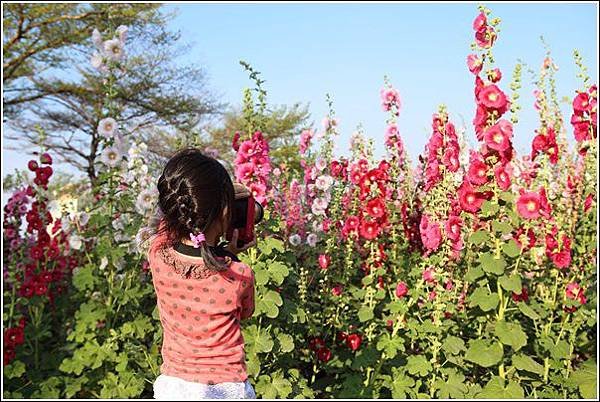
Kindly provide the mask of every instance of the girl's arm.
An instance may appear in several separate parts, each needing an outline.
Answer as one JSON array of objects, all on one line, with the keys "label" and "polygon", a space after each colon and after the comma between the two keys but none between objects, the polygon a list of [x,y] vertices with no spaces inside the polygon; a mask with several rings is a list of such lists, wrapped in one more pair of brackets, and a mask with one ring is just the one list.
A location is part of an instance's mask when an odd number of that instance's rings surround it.
[{"label": "girl's arm", "polygon": [[254,287],[255,283],[254,276],[254,272],[249,268],[251,274],[250,276],[248,285],[244,289],[242,293],[242,299],[241,306],[242,304],[241,315],[241,319],[245,319],[249,318],[253,315],[255,307],[255,291]]}]

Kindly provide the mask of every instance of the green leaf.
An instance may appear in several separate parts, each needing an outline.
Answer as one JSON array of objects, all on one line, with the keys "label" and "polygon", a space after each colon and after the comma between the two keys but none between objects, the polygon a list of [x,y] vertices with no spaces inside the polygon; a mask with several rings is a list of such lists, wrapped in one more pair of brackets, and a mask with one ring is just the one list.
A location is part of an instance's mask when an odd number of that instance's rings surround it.
[{"label": "green leaf", "polygon": [[497,203],[489,200],[485,200],[487,201],[484,201],[481,207],[481,212],[483,216],[492,216],[496,214],[499,210],[499,207]]},{"label": "green leaf", "polygon": [[95,268],[92,264],[87,264],[82,267],[78,268],[73,275],[72,281],[74,286],[80,291],[83,291],[87,289],[93,289],[96,282],[97,281],[93,273]]},{"label": "green leaf", "polygon": [[497,275],[502,275],[506,266],[506,262],[502,256],[495,258],[493,254],[488,252],[489,253],[482,253],[479,257],[479,261],[482,267],[485,272]]},{"label": "green leaf", "polygon": [[486,399],[524,399],[525,395],[523,390],[519,384],[511,381],[505,388],[505,381],[501,378],[495,375],[486,385],[483,389],[477,396],[477,398]]},{"label": "green leaf", "polygon": [[277,336],[279,343],[280,347],[280,351],[284,353],[288,353],[294,349],[294,343],[293,338],[291,335],[282,333]]},{"label": "green leaf", "polygon": [[364,306],[359,309],[358,313],[358,317],[361,323],[362,322],[368,321],[374,318],[374,314],[372,309],[366,306]]},{"label": "green leaf", "polygon": [[395,367],[392,370],[392,378],[393,380],[391,389],[392,393],[392,398],[397,399],[405,399],[407,395],[414,385],[415,383],[413,379],[405,374],[399,369]]},{"label": "green leaf", "polygon": [[286,277],[289,275],[289,270],[287,266],[280,262],[276,261],[269,264],[268,270],[270,275],[273,280],[277,285],[281,285]]},{"label": "green leaf", "polygon": [[437,379],[435,383],[438,393],[437,397],[442,399],[455,398],[464,398],[466,392],[468,392],[468,388],[465,383],[465,377],[463,374],[457,373],[454,369],[448,374],[448,378],[445,382],[441,379]]},{"label": "green leaf", "polygon": [[269,279],[269,272],[264,269],[262,269],[262,266],[258,266],[253,268],[255,277],[255,281],[256,285],[261,286],[267,284],[267,283]]},{"label": "green leaf", "polygon": [[489,239],[489,235],[487,231],[485,230],[481,230],[477,231],[472,234],[471,235],[469,239],[470,243],[477,244],[477,245],[482,244],[488,241]]},{"label": "green leaf", "polygon": [[519,370],[526,371],[537,374],[541,376],[544,372],[544,367],[529,356],[521,354],[512,356],[512,364]]},{"label": "green leaf", "polygon": [[484,286],[479,286],[469,297],[471,307],[478,306],[483,311],[489,311],[494,309],[498,305],[499,299],[497,293],[492,293]]},{"label": "green leaf", "polygon": [[551,344],[550,352],[553,358],[558,360],[563,359],[567,359],[569,356],[569,345],[565,340],[561,340],[556,344]]},{"label": "green leaf", "polygon": [[3,372],[5,377],[9,379],[14,378],[18,378],[22,376],[25,372],[26,371],[26,367],[24,363],[22,361],[18,360],[14,360],[10,365],[5,366]]},{"label": "green leaf", "polygon": [[521,294],[522,288],[521,278],[519,274],[515,273],[510,276],[509,278],[506,274],[499,278],[499,282],[503,289],[517,293]]},{"label": "green leaf", "polygon": [[499,232],[506,235],[507,234],[511,233],[513,228],[511,224],[507,222],[503,222],[496,220],[495,219],[492,223],[492,228],[495,232]]},{"label": "green leaf", "polygon": [[484,276],[484,272],[480,266],[478,266],[472,267],[474,266],[470,267],[465,276],[465,280],[469,282],[474,282],[479,278],[483,276]]},{"label": "green leaf", "polygon": [[521,249],[518,243],[513,239],[509,239],[507,242],[502,245],[502,249],[504,253],[505,254],[509,257],[513,258],[519,256],[521,252]]},{"label": "green leaf", "polygon": [[523,302],[518,302],[517,305],[518,309],[525,315],[530,318],[534,320],[536,320],[540,319],[540,317],[530,306]]},{"label": "green leaf", "polygon": [[503,351],[501,346],[497,343],[489,345],[487,341],[481,339],[477,339],[470,342],[470,344],[465,356],[465,359],[483,367],[490,367],[495,365],[500,362],[503,356]]},{"label": "green leaf", "polygon": [[455,355],[461,352],[461,351],[465,350],[465,345],[463,340],[457,337],[453,336],[448,336],[445,340],[442,345],[442,349],[447,352],[453,355]]},{"label": "green leaf", "polygon": [[405,350],[404,346],[403,339],[397,336],[393,337],[388,333],[386,333],[378,340],[376,347],[378,351],[384,350],[387,358],[392,359],[396,356],[398,351],[402,352]]},{"label": "green leaf", "polygon": [[586,361],[572,374],[571,379],[574,383],[578,385],[581,396],[586,399],[596,399],[597,377],[596,375],[597,369],[596,361],[592,359]]},{"label": "green leaf", "polygon": [[427,376],[429,372],[433,370],[431,363],[422,355],[413,355],[408,357],[406,367],[409,373],[413,375],[418,375],[422,377]]},{"label": "green leaf", "polygon": [[503,321],[498,321],[495,326],[495,334],[498,338],[503,344],[511,346],[515,351],[517,351],[527,344],[527,336],[522,329],[520,324],[510,323]]}]

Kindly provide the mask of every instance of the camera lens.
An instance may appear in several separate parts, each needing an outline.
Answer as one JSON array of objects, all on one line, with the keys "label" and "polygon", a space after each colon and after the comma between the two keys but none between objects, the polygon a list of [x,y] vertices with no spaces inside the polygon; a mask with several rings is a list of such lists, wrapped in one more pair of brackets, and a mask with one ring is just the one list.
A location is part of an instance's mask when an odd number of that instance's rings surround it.
[{"label": "camera lens", "polygon": [[255,202],[255,210],[254,223],[257,224],[262,221],[264,213],[264,212],[263,208],[261,204],[257,202]]}]

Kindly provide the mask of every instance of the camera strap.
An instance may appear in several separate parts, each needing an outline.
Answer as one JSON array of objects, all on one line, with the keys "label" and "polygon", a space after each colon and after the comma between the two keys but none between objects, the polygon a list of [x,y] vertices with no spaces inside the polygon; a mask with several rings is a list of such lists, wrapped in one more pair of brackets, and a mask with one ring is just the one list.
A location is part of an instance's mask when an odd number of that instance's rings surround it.
[{"label": "camera strap", "polygon": [[[190,245],[184,244],[179,242],[173,247],[177,252],[184,255],[195,257],[202,257],[201,250]],[[230,257],[233,261],[238,262],[240,261],[236,255],[226,250],[225,247],[227,243],[222,241],[218,246],[209,246],[210,251],[217,257]]]}]

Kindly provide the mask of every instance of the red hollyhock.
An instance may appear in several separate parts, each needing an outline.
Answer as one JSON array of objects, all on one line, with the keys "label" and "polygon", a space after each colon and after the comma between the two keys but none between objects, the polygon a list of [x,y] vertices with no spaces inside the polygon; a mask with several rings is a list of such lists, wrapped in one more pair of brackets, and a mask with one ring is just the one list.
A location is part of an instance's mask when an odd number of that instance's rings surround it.
[{"label": "red hollyhock", "polygon": [[478,46],[482,48],[490,48],[494,43],[497,35],[494,29],[490,26],[483,26],[476,32],[475,36],[475,40]]},{"label": "red hollyhock", "polygon": [[448,238],[454,242],[458,241],[460,238],[463,221],[460,217],[453,215],[448,218],[445,224],[445,231]]},{"label": "red hollyhock", "polygon": [[33,171],[34,173],[38,168],[38,164],[35,160],[31,160],[28,162],[28,166],[29,170]]},{"label": "red hollyhock", "polygon": [[318,337],[314,337],[309,340],[309,348],[314,351],[315,351],[324,347],[325,347],[325,343],[322,339]]},{"label": "red hollyhock", "polygon": [[574,98],[573,103],[573,108],[575,112],[580,114],[586,111],[588,111],[590,104],[590,99],[588,93],[584,92],[583,92],[581,93],[580,93]]},{"label": "red hollyhock", "polygon": [[451,146],[445,149],[442,159],[442,162],[450,172],[457,172],[460,166],[458,155],[459,157],[457,148]]},{"label": "red hollyhock", "polygon": [[19,327],[15,327],[13,328],[9,328],[5,330],[4,335],[4,343],[9,345],[16,346],[20,345],[24,343],[24,332],[23,328]]},{"label": "red hollyhock", "polygon": [[51,165],[53,161],[51,155],[47,153],[43,153],[40,157],[40,162],[43,164]]},{"label": "red hollyhock", "polygon": [[378,223],[364,219],[362,220],[360,227],[360,235],[367,240],[373,240],[379,235],[380,231],[380,227]]},{"label": "red hollyhock", "polygon": [[324,347],[317,351],[317,356],[319,360],[325,363],[329,361],[331,359],[332,355],[331,351],[328,348]]},{"label": "red hollyhock", "polygon": [[503,119],[497,123],[492,126],[485,132],[484,137],[485,144],[490,148],[495,150],[499,152],[504,152],[512,147],[511,140],[513,132],[512,124],[507,121]]},{"label": "red hollyhock", "polygon": [[384,216],[385,212],[385,204],[381,198],[376,198],[367,202],[366,209],[367,213],[371,216],[375,218],[380,218]]},{"label": "red hollyhock", "polygon": [[500,81],[502,77],[502,75],[501,71],[497,68],[496,68],[488,72],[488,78],[492,83],[496,83]]},{"label": "red hollyhock", "polygon": [[458,190],[459,202],[461,208],[466,212],[475,213],[479,211],[484,200],[482,193],[475,191],[471,185],[467,181],[463,181],[461,185]]},{"label": "red hollyhock", "polygon": [[362,336],[359,334],[351,334],[347,336],[346,341],[347,346],[352,350],[355,351],[359,349],[362,342]]},{"label": "red hollyhock", "polygon": [[476,31],[480,30],[481,28],[486,26],[487,24],[487,19],[485,13],[482,12],[474,19],[473,24],[473,30]]},{"label": "red hollyhock", "polygon": [[507,165],[498,165],[494,170],[494,174],[499,188],[504,191],[506,191],[510,188],[511,184],[511,180],[509,175],[507,171]]},{"label": "red hollyhock", "polygon": [[469,166],[467,174],[467,178],[471,184],[478,185],[482,185],[488,182],[487,172],[488,168],[486,164],[482,160],[476,159],[472,159]]},{"label": "red hollyhock", "polygon": [[340,296],[342,293],[342,286],[338,284],[332,288],[332,294],[335,296]]},{"label": "red hollyhock", "polygon": [[521,293],[519,294],[512,292],[512,298],[514,302],[520,302],[522,301],[527,303],[529,299],[528,295],[528,291],[526,287],[522,287]]}]

